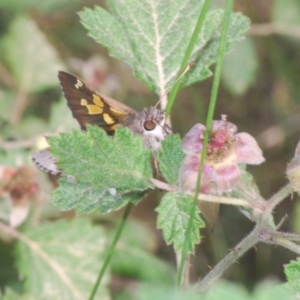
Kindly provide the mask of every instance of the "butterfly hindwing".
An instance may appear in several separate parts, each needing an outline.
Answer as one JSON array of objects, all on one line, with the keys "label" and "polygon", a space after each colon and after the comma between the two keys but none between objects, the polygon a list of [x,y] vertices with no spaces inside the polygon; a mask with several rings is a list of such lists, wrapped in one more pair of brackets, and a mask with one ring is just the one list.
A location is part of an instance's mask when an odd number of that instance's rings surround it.
[{"label": "butterfly hindwing", "polygon": [[46,149],[40,150],[36,152],[32,155],[32,161],[38,168],[47,173],[50,173],[54,175],[58,175],[62,174],[62,171],[57,167],[55,158],[51,153],[48,148]]},{"label": "butterfly hindwing", "polygon": [[89,88],[85,83],[75,76],[66,72],[60,71],[58,75],[64,95],[67,100],[68,105],[72,112],[73,116],[79,123],[82,130],[85,130],[87,124],[97,125],[103,129],[109,134],[113,134],[115,129],[116,125],[121,124],[123,119],[128,115],[136,113],[136,111],[122,103],[99,93]]}]

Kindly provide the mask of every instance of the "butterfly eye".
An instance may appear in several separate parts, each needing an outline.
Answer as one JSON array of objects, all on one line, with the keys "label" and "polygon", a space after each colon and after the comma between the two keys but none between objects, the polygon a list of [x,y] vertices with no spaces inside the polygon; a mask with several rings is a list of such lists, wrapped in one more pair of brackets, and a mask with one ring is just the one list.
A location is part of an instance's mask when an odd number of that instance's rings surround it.
[{"label": "butterfly eye", "polygon": [[145,121],[143,125],[145,130],[150,131],[154,130],[156,126],[156,123],[155,122],[151,120],[146,120],[148,121]]}]

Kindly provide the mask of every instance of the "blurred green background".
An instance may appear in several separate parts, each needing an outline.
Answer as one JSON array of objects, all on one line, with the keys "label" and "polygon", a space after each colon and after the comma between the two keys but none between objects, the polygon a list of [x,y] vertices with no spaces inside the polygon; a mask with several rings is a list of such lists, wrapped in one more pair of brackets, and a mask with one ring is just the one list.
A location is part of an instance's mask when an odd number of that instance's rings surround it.
[{"label": "blurred green background", "polygon": [[[77,13],[85,7],[105,6],[104,1],[80,0],[59,1],[13,0],[0,0],[0,165],[15,167],[31,164],[30,154],[41,146],[44,134],[78,128],[61,94],[57,76],[57,70],[66,70],[78,75],[90,86],[137,109],[156,103],[157,96],[148,91],[145,85],[134,77],[129,67],[109,56],[106,50],[91,39],[81,24]],[[300,136],[300,0],[238,0],[233,9],[249,17],[252,24],[245,40],[235,44],[234,49],[225,59],[215,118],[219,119],[221,114],[226,114],[229,121],[235,123],[241,131],[246,131],[255,137],[263,150],[266,160],[263,165],[249,168],[266,200],[286,183],[285,169],[294,154],[294,150]],[[201,277],[248,233],[254,225],[233,207],[222,207],[218,223],[214,231],[203,229],[203,242],[198,246],[193,260],[192,273],[194,281]],[[226,278],[238,282],[243,282],[250,290],[258,281],[269,278],[284,280],[283,266],[296,256],[287,250],[259,244],[226,272]],[[179,94],[171,114],[173,129],[182,136],[197,122],[204,123],[209,101],[212,78],[184,89]],[[134,208],[132,218],[141,223],[152,233],[153,243],[147,250],[174,265],[175,260],[172,248],[165,245],[160,232],[155,226],[156,216],[154,209],[157,204],[156,192],[149,195],[147,199]],[[278,221],[287,214],[288,218],[282,226],[283,230],[300,233],[300,208],[297,195],[292,199],[288,199],[279,206],[274,217]],[[1,258],[0,281],[1,287],[17,276],[13,268],[12,250],[4,241],[0,243]],[[133,283],[136,277],[120,270],[116,264],[111,288],[118,291]],[[56,180],[39,174],[39,185],[48,198]],[[119,214],[105,216],[106,220],[119,219]],[[52,212],[44,218],[58,218],[58,214]],[[214,1],[213,5],[222,7],[224,1]]]}]

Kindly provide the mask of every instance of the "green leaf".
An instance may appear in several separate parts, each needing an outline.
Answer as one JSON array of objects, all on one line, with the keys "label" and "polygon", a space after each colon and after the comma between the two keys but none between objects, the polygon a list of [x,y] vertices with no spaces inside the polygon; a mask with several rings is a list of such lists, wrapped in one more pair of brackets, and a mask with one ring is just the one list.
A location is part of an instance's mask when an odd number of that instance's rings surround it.
[{"label": "green leaf", "polygon": [[122,233],[121,239],[119,240],[114,254],[112,258],[111,265],[112,273],[127,277],[138,279],[143,281],[170,284],[174,284],[175,280],[175,268],[166,262],[156,257],[153,252],[156,252],[157,246],[157,242],[154,233],[143,223],[135,221],[128,221]]},{"label": "green leaf", "polygon": [[10,68],[16,79],[20,88],[25,91],[36,92],[52,86],[57,86],[57,74],[58,70],[63,69],[64,65],[60,61],[58,55],[52,45],[47,40],[45,35],[40,30],[32,19],[23,15],[15,19],[12,23],[8,33],[4,41],[4,55]]},{"label": "green leaf", "polygon": [[117,210],[126,205],[129,201],[135,203],[139,202],[145,196],[145,192],[135,192],[127,193],[117,192],[117,190],[113,188],[100,188],[94,187],[72,182],[72,179],[66,178],[60,178],[59,181],[59,186],[53,193],[51,201],[53,204],[59,206],[63,210],[68,210],[75,209],[78,214],[85,214],[97,210],[101,213],[107,213],[111,211]]},{"label": "green leaf", "polygon": [[286,276],[288,281],[287,286],[290,289],[298,293],[300,292],[300,260],[299,257],[296,261],[292,261],[287,265],[285,265],[284,270]]},{"label": "green leaf", "polygon": [[[27,229],[25,233],[26,236],[19,242],[17,250],[19,271],[25,278],[27,292],[36,297],[44,300],[51,299],[80,300],[87,299],[89,294],[96,279],[98,271],[101,266],[104,247],[106,239],[103,232],[100,227],[92,226],[88,220],[80,219],[75,219],[72,221],[61,221],[45,224],[40,224],[33,228]],[[99,299],[103,299],[109,295],[106,286],[108,277],[105,281],[98,291],[97,295]]]},{"label": "green leaf", "polygon": [[57,165],[68,175],[73,175],[60,180],[60,187],[54,193],[52,201],[64,209],[76,208],[78,213],[86,213],[98,208],[100,212],[106,212],[120,208],[129,201],[136,202],[140,201],[144,194],[144,192],[153,187],[151,181],[152,175],[152,171],[150,163],[150,150],[144,148],[142,141],[140,137],[135,137],[131,131],[126,128],[117,128],[114,138],[107,136],[105,132],[97,127],[93,126],[88,126],[86,133],[74,129],[71,133],[64,133],[57,137],[51,137],[49,140],[50,148],[53,154],[57,159]]},{"label": "green leaf", "polygon": [[64,133],[57,137],[53,137],[49,138],[49,142],[51,151],[57,159],[57,165],[67,174],[75,177],[76,183],[91,187],[102,188],[115,188],[124,191],[143,191],[152,188],[151,177],[152,179],[152,171],[150,163],[150,150],[144,148],[141,138],[134,136],[132,132],[126,128],[117,128],[114,138],[108,137],[104,131],[95,126],[88,126],[86,133],[78,130],[73,130],[72,133]]},{"label": "green leaf", "polygon": [[234,50],[227,56],[224,59],[222,71],[222,78],[224,83],[229,90],[233,95],[241,95],[245,93],[248,88],[252,85],[255,79],[258,68],[258,60],[253,42],[249,37],[236,45]]},{"label": "green leaf", "polygon": [[[165,194],[156,210],[158,213],[158,219],[157,221],[158,227],[162,229],[164,238],[168,244],[172,243],[175,250],[182,250],[189,220],[189,216],[191,209],[193,205],[193,198],[179,193],[171,192],[166,194]],[[196,210],[194,213],[194,217],[188,248],[189,253],[194,251],[194,245],[200,241],[200,228],[204,227],[204,223],[199,214],[199,210],[196,205]]]},{"label": "green leaf", "polygon": [[158,152],[157,157],[159,165],[159,169],[166,180],[171,184],[176,185],[178,182],[178,175],[179,169],[183,160],[185,156],[181,149],[181,140],[179,135],[169,135],[166,139],[162,141],[162,149]]},{"label": "green leaf", "polygon": [[[111,55],[125,62],[132,67],[134,74],[148,85],[150,89],[159,94],[164,94],[166,90],[177,78],[180,65],[189,42],[204,1],[195,0],[173,1],[162,1],[158,0],[142,3],[138,0],[108,1],[109,12],[97,6],[95,9],[86,9],[80,13],[82,23],[89,30],[89,35],[101,44],[108,48]],[[206,78],[212,74],[209,68],[215,61],[220,37],[220,28],[223,16],[222,9],[209,12],[200,33],[191,57],[192,67],[185,77],[182,84],[184,86]],[[249,20],[240,14],[232,14],[227,43],[228,51],[232,42],[240,39],[249,26]]]}]

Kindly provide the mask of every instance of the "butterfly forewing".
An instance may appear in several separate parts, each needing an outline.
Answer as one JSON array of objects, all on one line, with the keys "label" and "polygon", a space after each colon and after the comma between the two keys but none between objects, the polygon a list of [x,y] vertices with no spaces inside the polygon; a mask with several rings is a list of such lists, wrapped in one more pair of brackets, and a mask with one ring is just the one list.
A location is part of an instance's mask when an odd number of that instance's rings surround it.
[{"label": "butterfly forewing", "polygon": [[79,123],[82,130],[85,130],[87,124],[97,125],[103,129],[109,134],[113,134],[116,126],[121,123],[124,118],[128,115],[136,113],[136,111],[122,103],[117,101],[91,89],[85,85],[85,83],[75,76],[66,72],[60,71],[58,75],[64,95],[67,100],[68,105],[72,112],[73,116]]}]

